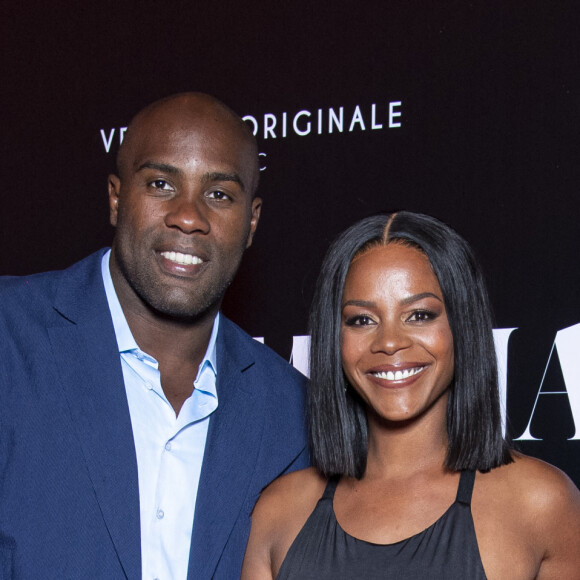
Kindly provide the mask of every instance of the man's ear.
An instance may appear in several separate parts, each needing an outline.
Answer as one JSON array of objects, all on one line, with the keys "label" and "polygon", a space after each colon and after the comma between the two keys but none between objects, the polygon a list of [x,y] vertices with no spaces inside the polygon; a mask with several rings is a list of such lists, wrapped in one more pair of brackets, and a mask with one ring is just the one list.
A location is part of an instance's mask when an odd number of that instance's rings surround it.
[{"label": "man's ear", "polygon": [[121,183],[119,177],[113,174],[110,174],[108,180],[108,193],[109,201],[110,217],[110,221],[111,225],[115,227],[117,224],[118,209],[118,205]]},{"label": "man's ear", "polygon": [[250,247],[252,243],[255,232],[257,228],[261,212],[262,202],[262,198],[256,197],[252,200],[251,213],[252,215],[250,223],[250,230],[246,246],[246,248]]}]

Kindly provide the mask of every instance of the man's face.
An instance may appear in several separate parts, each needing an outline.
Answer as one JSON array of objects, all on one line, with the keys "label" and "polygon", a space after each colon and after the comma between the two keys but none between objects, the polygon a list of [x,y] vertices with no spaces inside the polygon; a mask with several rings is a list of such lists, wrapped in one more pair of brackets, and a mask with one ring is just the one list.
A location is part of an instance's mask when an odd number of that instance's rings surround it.
[{"label": "man's face", "polygon": [[225,291],[233,279],[245,250],[251,243],[260,216],[261,200],[252,196],[255,173],[254,151],[239,126],[222,112],[205,105],[201,111],[182,110],[174,106],[150,113],[136,123],[127,145],[119,177],[110,176],[109,193],[111,222],[116,228],[111,261],[111,272],[122,306],[136,313],[156,312],[175,319],[194,320],[206,314],[213,316],[218,310]]}]

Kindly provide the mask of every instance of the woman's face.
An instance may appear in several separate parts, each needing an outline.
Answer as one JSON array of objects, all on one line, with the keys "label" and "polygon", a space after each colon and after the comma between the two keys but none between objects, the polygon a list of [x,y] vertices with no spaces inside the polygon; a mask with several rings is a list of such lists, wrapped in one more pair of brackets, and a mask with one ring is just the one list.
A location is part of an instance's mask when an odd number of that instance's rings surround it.
[{"label": "woman's face", "polygon": [[422,252],[395,242],[385,246],[372,248],[353,260],[348,271],[343,294],[341,332],[341,353],[343,368],[349,382],[371,409],[384,420],[396,422],[412,419],[446,404],[446,397],[442,397],[450,385],[454,370],[453,339],[440,286],[427,258]]}]

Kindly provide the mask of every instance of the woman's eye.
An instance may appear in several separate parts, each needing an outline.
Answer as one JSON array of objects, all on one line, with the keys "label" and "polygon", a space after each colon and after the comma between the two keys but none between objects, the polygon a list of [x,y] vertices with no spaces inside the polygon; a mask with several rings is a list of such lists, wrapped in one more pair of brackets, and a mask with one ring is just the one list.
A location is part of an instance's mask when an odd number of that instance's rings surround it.
[{"label": "woman's eye", "polygon": [[348,326],[365,326],[375,323],[369,316],[365,315],[357,315],[347,318],[344,323]]},{"label": "woman's eye", "polygon": [[412,313],[407,320],[410,322],[420,322],[427,321],[431,320],[436,317],[435,313],[425,310],[420,310]]}]

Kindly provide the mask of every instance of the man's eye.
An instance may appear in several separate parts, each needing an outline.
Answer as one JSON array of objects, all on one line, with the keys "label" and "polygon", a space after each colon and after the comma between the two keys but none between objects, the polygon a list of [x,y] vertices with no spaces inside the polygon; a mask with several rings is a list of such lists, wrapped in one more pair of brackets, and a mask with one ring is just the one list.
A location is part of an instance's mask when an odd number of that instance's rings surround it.
[{"label": "man's eye", "polygon": [[208,192],[207,196],[211,199],[220,200],[218,201],[225,200],[229,200],[230,198],[227,194],[220,190],[214,190],[209,192]]},{"label": "man's eye", "polygon": [[151,182],[151,184],[155,189],[166,190],[171,190],[172,188],[167,181],[160,179],[158,179]]}]

